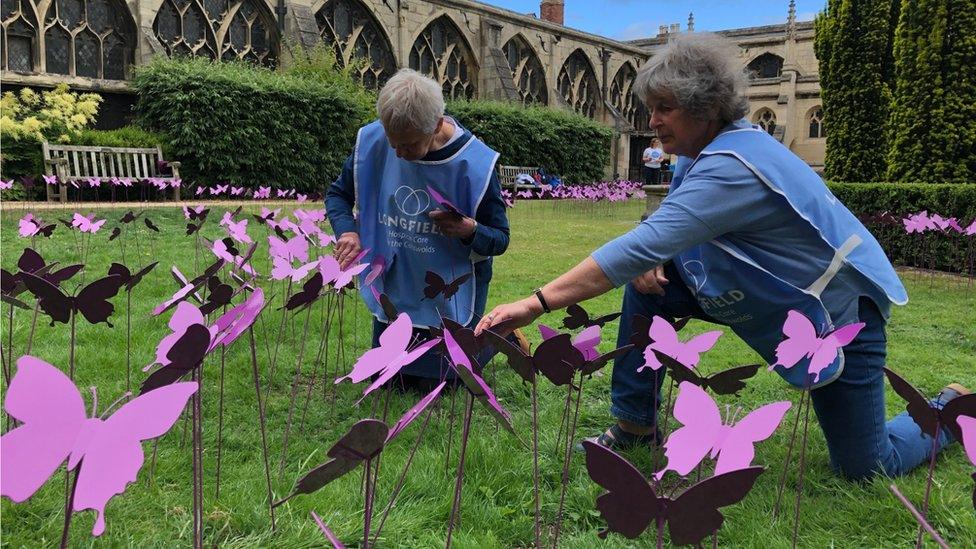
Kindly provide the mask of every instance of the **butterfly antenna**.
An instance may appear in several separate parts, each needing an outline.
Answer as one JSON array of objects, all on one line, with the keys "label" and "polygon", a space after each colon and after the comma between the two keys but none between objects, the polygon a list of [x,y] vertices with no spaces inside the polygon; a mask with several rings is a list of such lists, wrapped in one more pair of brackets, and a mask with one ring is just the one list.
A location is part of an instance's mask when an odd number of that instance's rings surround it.
[{"label": "butterfly antenna", "polygon": [[93,398],[91,417],[96,417],[97,411],[97,388],[94,386],[90,386],[89,388],[92,395],[92,400]]},{"label": "butterfly antenna", "polygon": [[741,406],[736,406],[733,410],[732,418],[731,419],[730,424],[731,424],[738,420],[739,416],[744,410]]},{"label": "butterfly antenna", "polygon": [[127,391],[119,398],[107,407],[100,418],[100,419],[104,419],[114,407],[120,403],[121,401],[129,399],[133,394],[131,391]]}]

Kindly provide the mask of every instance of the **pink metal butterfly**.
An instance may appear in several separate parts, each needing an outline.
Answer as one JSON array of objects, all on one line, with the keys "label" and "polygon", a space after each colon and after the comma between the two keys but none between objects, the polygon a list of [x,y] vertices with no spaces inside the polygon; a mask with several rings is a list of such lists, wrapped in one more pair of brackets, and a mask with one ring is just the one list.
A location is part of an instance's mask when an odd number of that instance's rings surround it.
[{"label": "pink metal butterfly", "polygon": [[363,393],[363,399],[371,392],[388,381],[404,367],[415,361],[440,342],[441,338],[434,338],[410,348],[412,336],[412,322],[409,315],[402,312],[383,332],[379,338],[379,346],[366,351],[356,362],[349,374],[336,380],[336,385],[347,379],[354,383],[359,383],[372,377],[377,376],[373,383],[366,388]]},{"label": "pink metal butterfly", "polygon": [[649,331],[652,341],[644,350],[645,364],[637,369],[639,373],[647,368],[657,371],[662,365],[653,351],[657,351],[679,362],[690,369],[695,368],[699,362],[701,354],[711,349],[724,332],[718,331],[711,331],[692,337],[686,342],[681,342],[673,325],[660,316],[654,316]]},{"label": "pink metal butterfly", "polygon": [[340,269],[339,263],[333,256],[329,255],[320,257],[319,266],[322,273],[324,282],[331,283],[337,291],[351,284],[354,277],[361,273],[371,265],[368,263],[358,263],[369,250],[367,249],[360,253],[354,261],[352,266],[344,270]]},{"label": "pink metal butterfly", "polygon": [[76,212],[73,216],[72,225],[82,232],[95,233],[104,225],[107,219],[102,219],[95,222],[95,215],[93,214],[86,216]]},{"label": "pink metal butterfly", "polygon": [[128,484],[135,481],[144,459],[141,442],[161,436],[173,426],[190,396],[198,390],[195,382],[177,383],[147,393],[129,401],[107,419],[87,417],[82,398],[74,384],[58,368],[27,354],[18,360],[16,373],[7,392],[4,409],[23,424],[0,438],[3,454],[0,463],[0,493],[16,502],[22,502],[33,495],[67,458],[69,469],[77,469],[77,483],[72,504],[73,511],[92,509],[98,513],[92,532],[97,537],[105,530],[104,509],[111,497],[122,493]]},{"label": "pink metal butterfly", "polygon": [[821,371],[834,362],[839,349],[854,340],[865,324],[861,323],[848,324],[822,337],[818,337],[815,327],[805,315],[795,310],[790,310],[783,327],[783,333],[787,338],[777,346],[775,352],[778,360],[768,368],[772,370],[775,366],[780,365],[786,368],[791,368],[805,358],[809,358],[808,374],[814,374],[814,382],[819,381]]},{"label": "pink metal butterfly", "polygon": [[293,237],[286,242],[275,236],[269,236],[268,238],[271,256],[283,258],[291,261],[296,259],[304,263],[308,261],[308,256],[309,244],[303,235],[298,235]]},{"label": "pink metal butterfly", "polygon": [[682,382],[679,386],[679,393],[674,406],[674,417],[684,426],[671,433],[664,445],[667,465],[655,475],[658,480],[670,469],[685,477],[708,455],[712,458],[718,458],[714,471],[715,475],[749,467],[754,456],[754,444],[771,436],[791,406],[791,401],[782,401],[768,404],[753,411],[734,424],[723,422],[718,406],[705,390],[689,382]]},{"label": "pink metal butterfly", "polygon": [[[587,328],[578,333],[572,340],[573,346],[583,354],[584,360],[591,361],[597,358],[600,354],[596,348],[599,344],[601,340],[601,328],[598,324]],[[559,332],[544,324],[539,324],[538,328],[544,341],[561,334]]]}]

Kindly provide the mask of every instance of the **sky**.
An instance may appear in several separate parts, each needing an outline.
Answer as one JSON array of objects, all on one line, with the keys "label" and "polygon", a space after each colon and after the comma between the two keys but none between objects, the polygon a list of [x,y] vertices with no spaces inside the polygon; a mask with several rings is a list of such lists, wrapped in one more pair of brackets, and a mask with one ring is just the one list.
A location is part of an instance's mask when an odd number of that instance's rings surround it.
[{"label": "sky", "polygon": [[[713,31],[785,23],[788,15],[789,0],[752,0],[746,1],[716,0],[565,0],[565,26],[619,40],[629,40],[656,36],[660,25],[680,24],[682,30],[686,30],[689,11],[694,13],[696,31]],[[478,0],[483,3],[525,14],[533,13],[539,15],[540,0]],[[826,0],[796,0],[797,21],[809,21],[826,6]]]}]

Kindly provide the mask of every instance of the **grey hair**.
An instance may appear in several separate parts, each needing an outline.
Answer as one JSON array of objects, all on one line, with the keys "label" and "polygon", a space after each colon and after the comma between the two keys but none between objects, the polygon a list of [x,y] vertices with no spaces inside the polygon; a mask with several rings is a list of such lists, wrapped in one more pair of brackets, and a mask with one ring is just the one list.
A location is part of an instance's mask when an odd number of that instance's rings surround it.
[{"label": "grey hair", "polygon": [[444,112],[445,104],[440,86],[432,79],[412,69],[403,68],[389,79],[378,94],[376,108],[378,116],[385,130],[395,132],[418,131],[428,135],[433,134]]},{"label": "grey hair", "polygon": [[709,33],[688,33],[675,36],[651,57],[639,70],[634,83],[634,93],[648,105],[655,99],[667,99],[673,97],[680,107],[699,120],[719,119],[725,125],[745,116],[749,109],[749,101],[745,94],[748,83],[746,73],[734,56],[738,46],[722,37]]}]

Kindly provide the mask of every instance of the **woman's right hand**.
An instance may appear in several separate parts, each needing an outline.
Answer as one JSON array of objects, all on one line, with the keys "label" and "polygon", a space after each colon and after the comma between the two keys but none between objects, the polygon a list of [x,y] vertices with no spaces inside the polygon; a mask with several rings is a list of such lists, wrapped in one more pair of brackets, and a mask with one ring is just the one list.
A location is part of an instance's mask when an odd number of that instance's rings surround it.
[{"label": "woman's right hand", "polygon": [[662,296],[665,294],[664,286],[669,283],[668,279],[664,276],[664,269],[663,265],[659,265],[632,280],[632,283],[639,292],[645,294],[652,294]]},{"label": "woman's right hand", "polygon": [[481,318],[474,331],[476,336],[489,329],[504,337],[516,329],[528,325],[543,313],[541,305],[535,295],[516,302],[497,306],[488,314]]},{"label": "woman's right hand", "polygon": [[351,265],[362,249],[360,239],[358,233],[354,232],[347,232],[341,234],[335,245],[333,254],[339,263],[340,269],[345,270]]}]

